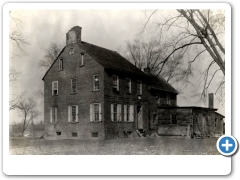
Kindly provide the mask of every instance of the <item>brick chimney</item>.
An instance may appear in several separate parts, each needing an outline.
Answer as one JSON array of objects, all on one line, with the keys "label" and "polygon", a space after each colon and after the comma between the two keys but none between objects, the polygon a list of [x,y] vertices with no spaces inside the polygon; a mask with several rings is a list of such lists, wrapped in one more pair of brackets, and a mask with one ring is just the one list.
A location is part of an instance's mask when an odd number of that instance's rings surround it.
[{"label": "brick chimney", "polygon": [[208,96],[208,107],[210,108],[214,108],[214,94],[213,93],[209,93]]},{"label": "brick chimney", "polygon": [[68,45],[74,43],[79,43],[77,42],[81,43],[81,35],[82,27],[76,26],[74,26],[71,30],[70,29],[66,35],[66,45]]}]

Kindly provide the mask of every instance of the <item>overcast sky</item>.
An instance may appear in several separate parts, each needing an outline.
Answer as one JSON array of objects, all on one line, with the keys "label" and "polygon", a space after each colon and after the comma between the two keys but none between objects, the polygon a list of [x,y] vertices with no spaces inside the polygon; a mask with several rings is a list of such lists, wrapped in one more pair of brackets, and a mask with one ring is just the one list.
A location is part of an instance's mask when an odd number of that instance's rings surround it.
[{"label": "overcast sky", "polygon": [[[12,11],[12,16],[21,20],[21,31],[23,32],[29,43],[25,48],[28,54],[20,57],[11,61],[11,65],[22,73],[18,81],[14,85],[14,91],[10,91],[10,95],[26,91],[29,94],[33,93],[38,90],[43,90],[43,83],[42,78],[46,71],[40,68],[38,65],[39,60],[44,57],[44,50],[52,43],[66,43],[66,33],[74,26],[82,26],[82,40],[99,46],[113,50],[118,50],[119,47],[124,47],[126,41],[132,41],[137,38],[145,40],[155,35],[148,32],[142,33],[143,24],[147,19],[151,11],[135,10],[30,10],[27,11]],[[190,97],[186,99],[179,96],[178,101],[179,106],[183,105],[207,106],[207,104],[200,102],[193,101]],[[19,120],[17,111],[12,111],[10,115],[10,119],[15,121]],[[224,107],[215,101],[215,107],[218,108],[220,113],[225,114]],[[10,31],[17,29],[15,22],[10,22]],[[189,88],[183,96],[188,97]],[[164,10],[168,13],[174,13],[174,11],[168,11]],[[43,120],[43,114],[38,118]],[[38,104],[41,104],[40,99]]]}]

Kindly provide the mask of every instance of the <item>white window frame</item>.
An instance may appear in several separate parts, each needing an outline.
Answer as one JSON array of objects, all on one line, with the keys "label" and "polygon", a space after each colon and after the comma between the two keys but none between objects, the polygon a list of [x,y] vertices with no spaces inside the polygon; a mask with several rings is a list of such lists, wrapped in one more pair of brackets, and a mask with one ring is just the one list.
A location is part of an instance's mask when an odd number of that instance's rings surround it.
[{"label": "white window frame", "polygon": [[[125,104],[124,107],[124,121],[127,122],[134,122],[134,105]],[[128,108],[129,110],[130,111],[127,110]]]},{"label": "white window frame", "polygon": [[79,66],[83,66],[84,64],[84,62],[85,58],[84,60],[85,56],[85,53],[83,51],[80,55],[79,64]]},{"label": "white window frame", "polygon": [[[138,94],[136,95],[142,95],[142,83],[139,79],[137,82],[137,92]],[[139,85],[139,90],[138,87],[138,83]],[[139,91],[139,92],[138,93],[138,91]]]},{"label": "white window frame", "polygon": [[[101,104],[102,103],[93,103],[91,104],[90,105],[90,122],[101,122],[102,120]],[[100,120],[97,120],[95,119],[96,115],[95,117],[94,105],[98,105],[99,107],[99,117],[98,115],[99,119]]]},{"label": "white window frame", "polygon": [[130,78],[126,78],[127,82],[127,89],[128,87],[127,91],[129,91],[126,93],[132,93],[132,82]]},{"label": "white window frame", "polygon": [[59,71],[63,71],[63,58],[60,58],[59,61]]},{"label": "white window frame", "polygon": [[[113,82],[113,88],[117,90],[118,92],[119,90],[119,77],[116,75],[114,75],[112,76],[113,80],[112,78]],[[114,77],[115,79],[116,77],[116,83],[115,81]]]},{"label": "white window frame", "polygon": [[[79,119],[78,116],[78,105],[72,105],[68,106],[68,122],[71,123],[75,123],[79,122],[78,119]],[[73,116],[72,111],[72,107],[75,107],[76,109],[76,120],[74,121],[73,122],[73,118],[72,114]]]},{"label": "white window frame", "polygon": [[[71,93],[76,93],[77,91],[77,78],[72,78],[71,81]],[[74,92],[73,85],[73,80],[76,80],[76,85],[75,90]]]},{"label": "white window frame", "polygon": [[[120,104],[113,103],[115,104],[111,104],[111,121],[114,122],[121,122],[122,120],[122,105]],[[115,106],[117,111],[115,112],[114,110],[114,106]],[[114,114],[116,114],[116,116],[114,116]],[[116,117],[116,120],[115,118]]]},{"label": "white window frame", "polygon": [[52,124],[57,124],[58,120],[58,108],[56,107],[51,107],[50,110],[50,122],[51,124],[54,123]]},{"label": "white window frame", "polygon": [[[53,81],[52,84],[52,95],[54,96],[58,95],[58,81]],[[54,91],[57,90],[57,93],[55,95]],[[54,85],[56,82],[56,88]]]},{"label": "white window frame", "polygon": [[[99,91],[100,89],[100,75],[98,74],[94,75],[93,76],[93,91]],[[98,77],[98,88],[96,88],[96,84],[95,83],[96,81],[95,80],[96,78],[94,77]]]}]

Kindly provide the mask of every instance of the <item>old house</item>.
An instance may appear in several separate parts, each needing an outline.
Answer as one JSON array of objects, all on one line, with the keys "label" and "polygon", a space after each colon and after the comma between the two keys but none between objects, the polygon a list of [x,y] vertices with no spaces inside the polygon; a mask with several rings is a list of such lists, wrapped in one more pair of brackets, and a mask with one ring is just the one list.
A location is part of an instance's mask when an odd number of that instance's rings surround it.
[{"label": "old house", "polygon": [[208,136],[209,137],[216,137],[220,136],[224,134],[224,116],[216,112],[218,110],[213,107],[214,101],[214,97],[213,93],[209,93],[209,108],[203,107],[188,106],[186,107],[158,107],[158,135],[180,135],[189,137],[194,137],[198,136],[204,137]]},{"label": "old house", "polygon": [[[43,77],[44,85],[44,115],[45,131],[46,137],[57,137],[62,138],[71,137],[85,139],[99,138],[104,139],[108,138],[140,136],[151,133],[156,132],[160,134],[177,135],[186,134],[186,132],[194,133],[194,118],[198,117],[207,116],[216,117],[215,113],[216,109],[209,110],[204,114],[200,113],[198,108],[181,108],[177,106],[177,96],[178,92],[162,78],[157,78],[149,74],[148,68],[145,68],[143,72],[128,61],[115,51],[107,49],[82,41],[81,37],[82,31],[82,27],[76,26],[67,32],[66,37],[66,45]],[[185,118],[181,117],[186,112],[190,119],[186,120]],[[169,129],[173,129],[175,125],[175,129],[172,134]],[[181,111],[180,115],[177,111]]]}]

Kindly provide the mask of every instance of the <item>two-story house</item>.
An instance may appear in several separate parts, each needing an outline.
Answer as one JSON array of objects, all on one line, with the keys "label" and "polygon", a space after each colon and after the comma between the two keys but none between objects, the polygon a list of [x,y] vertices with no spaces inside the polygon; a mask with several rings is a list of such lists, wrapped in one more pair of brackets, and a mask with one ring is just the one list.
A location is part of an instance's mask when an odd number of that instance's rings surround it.
[{"label": "two-story house", "polygon": [[[44,85],[44,115],[45,131],[46,137],[69,138],[79,138],[84,139],[99,138],[103,139],[110,138],[140,136],[144,133],[151,133],[156,132],[163,135],[183,135],[192,136],[198,129],[202,134],[206,133],[196,125],[196,117],[211,116],[209,120],[214,123],[217,109],[211,108],[189,107],[177,107],[177,96],[178,92],[168,83],[163,78],[150,75],[148,67],[142,71],[128,61],[115,51],[107,49],[82,41],[81,37],[82,27],[76,26],[67,32],[66,37],[66,45],[43,77]],[[206,123],[202,123],[204,119],[200,118],[202,128],[204,128]],[[212,129],[221,132],[217,127]],[[221,120],[219,127],[223,124]],[[219,118],[224,118],[220,114]]]},{"label": "two-story house", "polygon": [[127,137],[135,134],[137,130],[146,132],[150,129],[157,129],[157,106],[161,105],[172,106],[176,106],[176,96],[178,92],[162,78],[157,78],[150,75],[146,67],[145,73],[132,64],[115,51],[110,50],[82,41],[81,36],[82,28],[78,26],[74,26],[66,35],[66,45],[43,77],[44,85],[44,119],[46,130],[46,136],[73,137],[78,137],[84,139],[88,139],[94,137],[104,138]]}]

